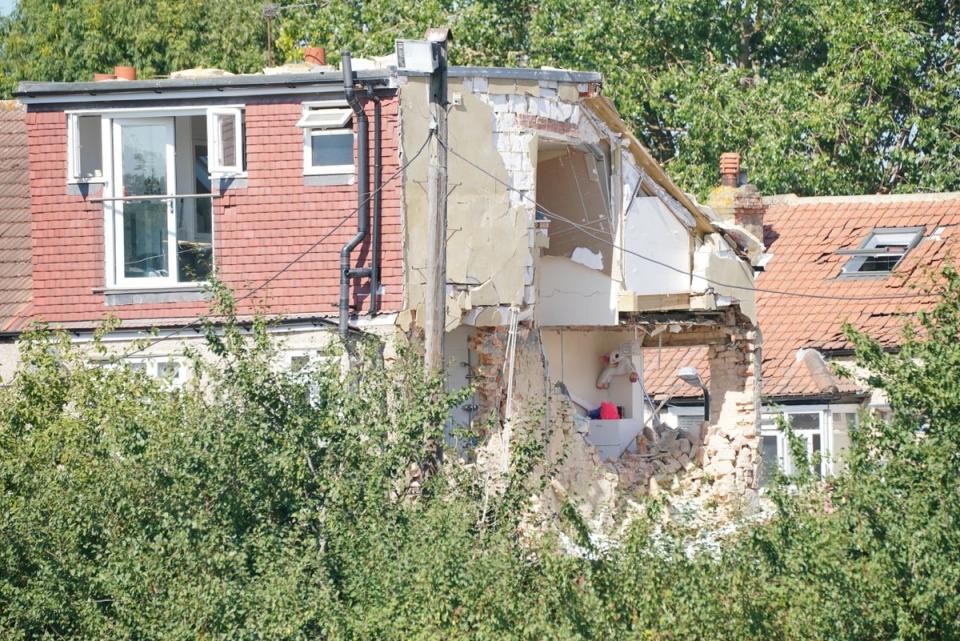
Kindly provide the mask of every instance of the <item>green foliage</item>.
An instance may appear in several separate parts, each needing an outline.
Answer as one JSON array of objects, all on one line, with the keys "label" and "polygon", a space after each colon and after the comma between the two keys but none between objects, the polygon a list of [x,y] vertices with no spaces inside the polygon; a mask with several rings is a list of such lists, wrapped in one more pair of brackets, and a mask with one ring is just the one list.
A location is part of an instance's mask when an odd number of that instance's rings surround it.
[{"label": "green foliage", "polygon": [[[396,37],[421,37],[426,26],[450,24],[456,37],[451,53],[454,64],[554,66],[602,71],[606,78],[606,90],[637,133],[683,188],[703,196],[717,183],[717,159],[723,151],[739,151],[762,192],[810,195],[960,190],[960,64],[960,12],[950,0],[775,0],[767,3],[756,0],[499,0],[330,0],[315,3],[284,0],[274,22],[277,61],[300,59],[303,45],[326,46],[332,63],[344,47],[362,56],[391,53]],[[22,0],[7,26],[0,26],[0,95],[11,93],[17,80],[84,80],[119,63],[135,64],[146,78],[197,65],[214,66],[237,72],[257,71],[266,61],[266,25],[259,0],[213,3],[206,0]]]},{"label": "green foliage", "polygon": [[[471,467],[435,462],[445,414],[463,395],[442,393],[439,381],[425,379],[414,357],[383,365],[374,345],[357,345],[350,374],[324,364],[294,373],[278,371],[265,320],[245,330],[235,321],[230,293],[218,289],[220,325],[205,324],[209,357],[195,357],[193,382],[180,389],[127,368],[96,365],[65,336],[40,330],[23,340],[24,363],[10,386],[0,391],[0,636],[6,639],[558,639],[851,640],[956,638],[960,611],[960,277],[948,269],[939,288],[943,303],[924,315],[896,355],[851,330],[860,361],[890,398],[895,414],[889,424],[865,418],[843,472],[825,488],[809,473],[785,480],[770,493],[775,512],[766,523],[742,524],[738,534],[708,544],[660,517],[666,507],[654,505],[613,547],[598,544],[569,505],[554,523],[585,551],[574,555],[557,535],[521,536],[543,444],[524,443],[501,496],[487,495]],[[110,360],[102,346],[94,346],[93,360]],[[805,470],[803,448],[794,448],[799,470]]]}]

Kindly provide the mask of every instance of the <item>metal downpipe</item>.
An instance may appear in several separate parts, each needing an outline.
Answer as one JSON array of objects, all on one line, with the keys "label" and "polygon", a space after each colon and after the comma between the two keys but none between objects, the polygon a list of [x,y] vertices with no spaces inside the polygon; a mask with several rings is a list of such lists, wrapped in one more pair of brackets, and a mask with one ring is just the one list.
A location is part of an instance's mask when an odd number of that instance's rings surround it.
[{"label": "metal downpipe", "polygon": [[346,338],[349,328],[349,311],[350,278],[363,275],[370,270],[352,270],[350,264],[350,254],[368,235],[370,211],[369,204],[369,141],[368,120],[356,92],[354,83],[351,54],[348,50],[343,50],[341,65],[343,73],[345,98],[356,116],[358,137],[357,144],[358,222],[358,231],[342,248],[340,254],[340,288],[339,311],[339,330],[342,338]]}]

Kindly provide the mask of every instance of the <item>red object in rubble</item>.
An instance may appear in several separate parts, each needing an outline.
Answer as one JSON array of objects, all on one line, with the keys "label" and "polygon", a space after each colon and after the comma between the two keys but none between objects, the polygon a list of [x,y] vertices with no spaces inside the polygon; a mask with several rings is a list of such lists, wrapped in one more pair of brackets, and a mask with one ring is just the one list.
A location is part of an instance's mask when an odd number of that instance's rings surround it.
[{"label": "red object in rubble", "polygon": [[600,407],[600,416],[601,420],[615,420],[620,418],[618,410],[616,405],[610,402],[601,402]]}]

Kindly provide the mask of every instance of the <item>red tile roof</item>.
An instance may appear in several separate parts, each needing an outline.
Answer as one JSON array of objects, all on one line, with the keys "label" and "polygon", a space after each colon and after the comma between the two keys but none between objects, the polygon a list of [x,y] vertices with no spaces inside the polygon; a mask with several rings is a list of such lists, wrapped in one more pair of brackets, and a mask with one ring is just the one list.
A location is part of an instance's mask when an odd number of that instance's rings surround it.
[{"label": "red tile roof", "polygon": [[18,330],[26,321],[31,299],[31,228],[29,202],[28,153],[24,107],[15,101],[0,101],[0,331]]},{"label": "red tile roof", "polygon": [[[896,345],[905,321],[915,312],[934,303],[931,297],[883,299],[917,293],[916,287],[929,283],[929,277],[955,258],[960,236],[960,193],[881,196],[813,197],[780,196],[763,199],[766,206],[764,221],[767,252],[774,255],[756,279],[757,288],[798,293],[807,297],[760,291],[757,296],[759,324],[763,338],[762,363],[763,396],[771,399],[818,395],[822,392],[805,365],[797,360],[798,349],[814,348],[824,352],[841,352],[852,348],[841,332],[845,321],[863,330],[890,347]],[[837,278],[849,256],[836,254],[839,249],[859,248],[875,228],[923,227],[923,239],[913,248],[887,278]],[[696,365],[706,374],[706,349],[673,349],[668,360],[661,355],[662,368],[655,368],[649,347],[645,352],[645,382],[650,395],[666,393],[680,365]],[[840,380],[840,391],[856,391],[855,384]],[[817,299],[813,296],[849,297],[845,300]],[[879,298],[864,300],[856,299],[875,296]],[[680,396],[694,396],[686,391]]]}]

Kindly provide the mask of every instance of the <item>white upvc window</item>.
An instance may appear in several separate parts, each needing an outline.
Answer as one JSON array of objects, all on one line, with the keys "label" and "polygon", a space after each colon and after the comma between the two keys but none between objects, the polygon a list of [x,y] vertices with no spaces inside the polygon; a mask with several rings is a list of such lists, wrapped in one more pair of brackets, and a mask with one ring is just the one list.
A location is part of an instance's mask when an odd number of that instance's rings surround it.
[{"label": "white upvc window", "polygon": [[[761,419],[761,458],[760,483],[762,487],[772,481],[774,469],[778,467],[789,476],[798,473],[797,463],[793,458],[789,442],[785,434],[779,427],[777,420],[780,416],[791,425],[793,433],[803,444],[814,475],[818,478],[824,478],[834,472],[834,442],[831,426],[832,415],[829,406],[792,406],[764,413]],[[820,461],[813,461],[818,455]]]},{"label": "white upvc window", "polygon": [[67,132],[68,148],[67,153],[68,183],[98,183],[104,181],[102,119],[99,114],[88,114],[68,113],[67,118]]},{"label": "white upvc window", "polygon": [[148,356],[134,359],[127,359],[126,364],[133,371],[143,372],[148,376],[170,382],[174,387],[181,387],[187,380],[187,370],[179,358],[171,356],[157,357]]},{"label": "white upvc window", "polygon": [[304,174],[309,175],[352,174],[354,170],[354,149],[355,137],[352,125],[353,110],[343,102],[304,103],[303,113],[296,126],[304,129]]},{"label": "white upvc window", "polygon": [[209,158],[209,169],[211,174],[219,177],[240,175],[244,173],[244,112],[242,108],[234,107],[222,108],[208,108],[207,115]]}]

